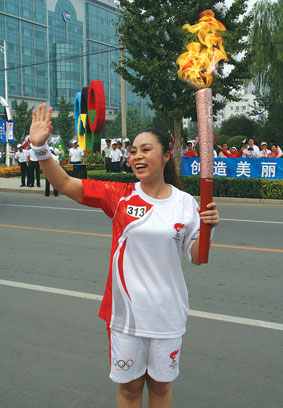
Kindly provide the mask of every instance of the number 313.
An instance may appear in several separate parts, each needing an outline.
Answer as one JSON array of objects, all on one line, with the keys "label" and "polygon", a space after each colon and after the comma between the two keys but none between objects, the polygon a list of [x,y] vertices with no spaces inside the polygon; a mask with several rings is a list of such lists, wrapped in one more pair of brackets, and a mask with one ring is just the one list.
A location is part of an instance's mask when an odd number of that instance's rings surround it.
[{"label": "number 313", "polygon": [[146,212],[146,207],[137,206],[133,206],[129,205],[127,207],[127,214],[133,217],[140,218],[144,217],[144,216]]}]

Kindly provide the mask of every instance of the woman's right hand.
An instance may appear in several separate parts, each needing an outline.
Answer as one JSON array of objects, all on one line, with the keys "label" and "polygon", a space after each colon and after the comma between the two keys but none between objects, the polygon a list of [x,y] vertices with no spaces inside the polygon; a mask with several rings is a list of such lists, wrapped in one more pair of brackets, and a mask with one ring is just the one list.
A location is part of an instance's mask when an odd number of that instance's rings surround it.
[{"label": "woman's right hand", "polygon": [[38,113],[34,110],[32,113],[32,123],[30,129],[30,140],[33,145],[37,147],[43,146],[49,137],[53,129],[51,120],[52,108],[53,107],[49,107],[48,111],[46,113],[46,104],[38,106]]}]

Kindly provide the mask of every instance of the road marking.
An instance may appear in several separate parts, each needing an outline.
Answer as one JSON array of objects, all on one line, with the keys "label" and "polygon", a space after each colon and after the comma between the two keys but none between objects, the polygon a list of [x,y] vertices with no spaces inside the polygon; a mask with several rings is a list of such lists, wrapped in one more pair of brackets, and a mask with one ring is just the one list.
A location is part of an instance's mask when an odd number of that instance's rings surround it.
[{"label": "road marking", "polygon": [[237,222],[254,223],[258,223],[275,224],[283,224],[283,222],[277,221],[273,221],[257,220],[252,220],[236,219],[232,219],[220,218],[220,221],[232,221]]},{"label": "road marking", "polygon": [[[103,213],[104,212],[100,209],[91,209],[77,208],[61,207],[41,206],[31,205],[11,204],[7,203],[7,204],[0,203],[0,206],[20,207],[27,208],[33,208],[57,210],[70,211],[74,211],[95,212],[99,212]],[[220,218],[220,221],[244,222],[247,223],[255,223],[276,224],[283,224],[283,222],[277,221],[254,220],[236,219],[234,219]]]},{"label": "road marking", "polygon": [[81,298],[85,299],[96,300],[102,301],[103,296],[96,295],[88,293],[83,292],[73,291],[55,288],[49,287],[30,284],[27,284],[19,282],[0,280],[0,285],[8,286],[13,287],[32,290],[37,291],[55,294],[58,294],[68,296]]},{"label": "road marking", "polygon": [[[239,317],[220,314],[211,313],[200,311],[194,310],[190,310],[189,315],[193,317],[202,318],[221,321],[225,322],[257,327],[265,328],[275,330],[283,331],[283,324],[264,321],[244,318]],[[68,296],[85,299],[92,300],[102,301],[103,296],[93,294],[84,292],[73,291],[55,288],[36,285],[28,284],[17,282],[12,281],[0,280],[0,285],[24,289],[42,292],[55,294]]]},{"label": "road marking", "polygon": [[[71,234],[90,236],[105,237],[111,238],[113,236],[110,234],[105,234],[86,232],[77,231],[63,230],[45,228],[35,227],[21,226],[5,224],[0,224],[0,227],[9,228],[19,229],[32,230],[38,231],[53,232]],[[244,250],[261,251],[268,252],[283,253],[283,249],[277,249],[261,248],[253,247],[237,246],[233,245],[215,244],[210,245],[213,247],[227,248]]]},{"label": "road marking", "polygon": [[225,248],[240,249],[245,250],[262,251],[268,252],[283,253],[283,250],[279,249],[275,249],[261,248],[253,247],[239,246],[229,245],[215,244],[210,245],[213,247]]},{"label": "road marking", "polygon": [[20,207],[29,208],[49,209],[53,210],[75,211],[94,212],[104,212],[100,209],[93,209],[75,208],[71,208],[65,207],[67,208],[62,207],[58,207],[42,206],[29,205],[11,204],[5,204],[1,203],[0,206]]},{"label": "road marking", "polygon": [[194,310],[190,310],[189,315],[195,317],[210,319],[215,320],[232,323],[246,325],[250,326],[266,328],[270,329],[283,331],[283,324],[264,321],[244,318],[239,317],[220,314],[217,314],[199,311]]},{"label": "road marking", "polygon": [[108,234],[103,234],[87,232],[74,231],[66,230],[51,229],[47,228],[32,227],[22,226],[8,225],[4,224],[0,224],[0,227],[13,228],[18,229],[33,230],[38,231],[53,232],[62,233],[73,234],[90,236],[107,237],[112,237],[112,235]]}]

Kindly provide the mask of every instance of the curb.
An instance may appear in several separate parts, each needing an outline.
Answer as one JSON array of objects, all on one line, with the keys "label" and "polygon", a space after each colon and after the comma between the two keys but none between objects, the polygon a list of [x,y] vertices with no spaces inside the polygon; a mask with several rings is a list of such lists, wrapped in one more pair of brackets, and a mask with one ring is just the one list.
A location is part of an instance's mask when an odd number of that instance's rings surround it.
[{"label": "curb", "polygon": [[283,200],[268,199],[264,199],[244,198],[239,198],[221,197],[216,197],[215,200],[216,203],[231,203],[238,204],[236,203],[248,204],[267,205],[283,205]]},{"label": "curb", "polygon": [[13,193],[21,193],[28,194],[26,193],[37,194],[44,194],[44,190],[34,190],[26,189],[8,188],[0,188],[0,192]]},{"label": "curb", "polygon": [[[213,197],[213,201],[216,203],[222,203],[239,204],[268,205],[283,205],[283,200],[269,199],[265,199],[247,198],[243,198],[223,197]],[[198,196],[193,197],[199,202],[200,202],[200,197]]]}]

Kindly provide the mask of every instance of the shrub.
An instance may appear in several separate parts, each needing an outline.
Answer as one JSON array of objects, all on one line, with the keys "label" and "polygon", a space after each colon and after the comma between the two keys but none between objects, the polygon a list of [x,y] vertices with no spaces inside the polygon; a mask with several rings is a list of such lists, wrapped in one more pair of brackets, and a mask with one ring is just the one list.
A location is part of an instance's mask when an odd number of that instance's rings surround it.
[{"label": "shrub", "polygon": [[91,151],[86,151],[85,153],[84,160],[85,158],[85,163],[90,164],[102,164],[104,163],[104,159],[102,155],[98,152],[94,153],[89,152]]},{"label": "shrub", "polygon": [[262,180],[262,192],[263,198],[274,199],[279,199],[283,200],[283,181],[281,180],[272,180],[270,183],[270,180]]},{"label": "shrub", "polygon": [[[220,178],[214,178],[214,197],[221,197],[246,198],[271,199],[278,199],[283,200],[283,182],[282,180],[250,179]],[[88,177],[92,179],[110,181],[118,181],[126,183],[130,183],[138,181],[134,174],[119,173],[115,174],[107,173],[103,174],[92,174]],[[200,176],[179,176],[184,186],[184,190],[194,196],[200,196]]]},{"label": "shrub", "polygon": [[230,138],[227,141],[229,148],[233,147],[234,146],[239,150],[241,149],[242,145],[242,140],[246,139],[246,137],[244,136],[234,136]]}]

